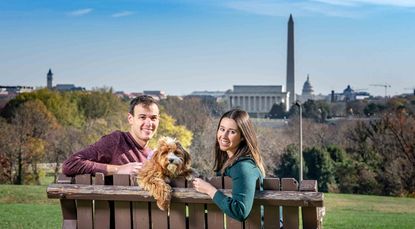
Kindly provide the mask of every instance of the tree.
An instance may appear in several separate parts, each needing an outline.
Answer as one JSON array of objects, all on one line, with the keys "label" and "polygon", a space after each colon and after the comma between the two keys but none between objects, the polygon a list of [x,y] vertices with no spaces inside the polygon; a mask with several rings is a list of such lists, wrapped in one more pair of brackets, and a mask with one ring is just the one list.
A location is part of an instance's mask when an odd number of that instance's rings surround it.
[{"label": "tree", "polygon": [[36,184],[39,182],[38,178],[37,163],[41,160],[45,153],[44,150],[44,140],[46,140],[49,132],[53,129],[57,128],[58,123],[53,114],[49,112],[44,104],[39,100],[32,100],[21,104],[16,108],[11,121],[12,124],[15,129],[16,136],[14,144],[17,146],[15,153],[16,153],[16,163],[17,168],[14,184],[24,184],[25,182],[24,178],[26,174],[28,165],[32,163],[32,171],[34,174]]},{"label": "tree", "polygon": [[190,97],[192,96],[186,97],[182,99],[174,96],[170,96],[166,99],[159,102],[162,107],[162,110],[173,117],[177,122],[178,125],[182,125],[191,131],[197,136],[202,131],[206,124],[212,117],[216,117],[223,113],[223,107],[219,104],[212,98]]},{"label": "tree", "polygon": [[154,148],[157,144],[157,141],[159,137],[164,136],[168,136],[174,138],[180,142],[183,147],[188,149],[192,142],[192,132],[188,130],[185,126],[177,125],[176,126],[175,121],[172,117],[165,113],[161,113],[160,116],[160,122],[157,133],[156,134],[153,139],[151,139],[149,144]]},{"label": "tree", "polygon": [[299,150],[297,146],[293,144],[287,146],[286,151],[286,152],[281,155],[280,162],[280,166],[276,169],[275,173],[278,177],[282,178],[287,177],[293,177],[299,180],[299,171],[300,165]]},{"label": "tree", "polygon": [[9,184],[13,183],[13,168],[16,157],[17,142],[16,139],[17,134],[15,130],[12,125],[8,123],[5,119],[0,117],[0,174],[0,183],[9,183]]},{"label": "tree", "polygon": [[80,128],[83,124],[84,118],[82,114],[83,113],[78,110],[78,106],[75,100],[70,96],[69,97],[70,92],[62,92],[64,93],[49,90],[47,89],[43,89],[28,93],[22,93],[17,96],[13,99],[9,101],[4,109],[2,110],[1,115],[10,121],[19,106],[27,101],[38,100],[42,102],[49,112],[51,112],[56,119],[61,125],[66,126],[74,126]]},{"label": "tree", "polygon": [[375,182],[384,185],[380,194],[389,195],[403,195],[415,192],[415,121],[414,116],[407,112],[405,106],[399,106],[393,111],[389,111],[381,115],[378,119],[374,119],[367,122],[359,122],[353,130],[349,133],[348,137],[352,143],[352,147],[348,149],[354,159],[365,164],[369,167],[365,169],[372,178],[371,184]]},{"label": "tree", "polygon": [[281,119],[287,117],[287,113],[285,111],[285,105],[282,103],[278,104],[274,103],[268,115],[269,118],[274,119]]},{"label": "tree", "polygon": [[333,162],[328,152],[323,148],[319,148],[313,147],[307,149],[303,151],[305,165],[307,168],[307,172],[305,176],[306,179],[313,179],[318,180],[318,189],[324,192],[328,192],[332,186],[336,187],[334,172]]}]

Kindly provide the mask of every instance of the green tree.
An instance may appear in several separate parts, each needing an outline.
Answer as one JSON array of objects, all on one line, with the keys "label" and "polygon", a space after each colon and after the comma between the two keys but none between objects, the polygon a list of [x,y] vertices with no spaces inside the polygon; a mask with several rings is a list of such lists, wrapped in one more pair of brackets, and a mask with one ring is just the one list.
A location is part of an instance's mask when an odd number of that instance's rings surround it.
[{"label": "green tree", "polygon": [[304,179],[313,179],[318,180],[318,186],[319,190],[324,192],[328,192],[331,186],[336,186],[334,174],[333,160],[330,157],[330,155],[325,149],[312,147],[303,151],[305,165],[307,168],[307,172]]},{"label": "green tree", "polygon": [[293,144],[291,144],[286,147],[285,153],[282,154],[280,158],[280,164],[278,168],[276,169],[275,173],[278,177],[282,178],[289,177],[293,177],[299,180],[299,171],[300,165],[299,150],[297,146]]},{"label": "green tree", "polygon": [[1,115],[9,120],[13,117],[16,109],[22,104],[28,101],[36,100],[40,100],[44,105],[48,111],[52,113],[61,125],[67,126],[71,125],[79,128],[82,126],[84,119],[82,112],[79,112],[78,107],[76,101],[73,101],[68,91],[63,93],[46,89],[42,89],[29,93],[22,93],[17,96],[13,99],[8,102],[6,106],[2,111]]},{"label": "green tree", "polygon": [[278,104],[274,103],[268,115],[269,118],[274,119],[281,119],[286,117],[287,115],[287,113],[285,111],[285,107],[284,103],[282,103]]},{"label": "green tree", "polygon": [[192,136],[193,136],[192,132],[188,130],[185,126],[177,125],[175,123],[175,119],[165,113],[161,113],[160,116],[160,122],[157,133],[156,133],[155,137],[151,140],[149,144],[153,148],[157,145],[157,141],[159,137],[164,136],[168,136],[174,138],[179,141],[184,148],[188,149],[190,146],[192,142]]}]

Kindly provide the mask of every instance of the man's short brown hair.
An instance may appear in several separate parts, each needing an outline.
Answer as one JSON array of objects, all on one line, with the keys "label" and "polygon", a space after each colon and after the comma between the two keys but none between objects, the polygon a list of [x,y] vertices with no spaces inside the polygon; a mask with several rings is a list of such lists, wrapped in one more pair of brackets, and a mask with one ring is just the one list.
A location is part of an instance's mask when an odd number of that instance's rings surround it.
[{"label": "man's short brown hair", "polygon": [[137,105],[141,104],[145,107],[149,107],[150,105],[154,104],[158,105],[157,100],[156,100],[152,97],[148,95],[140,95],[142,96],[138,96],[130,101],[129,112],[130,114],[134,115],[134,109]]}]

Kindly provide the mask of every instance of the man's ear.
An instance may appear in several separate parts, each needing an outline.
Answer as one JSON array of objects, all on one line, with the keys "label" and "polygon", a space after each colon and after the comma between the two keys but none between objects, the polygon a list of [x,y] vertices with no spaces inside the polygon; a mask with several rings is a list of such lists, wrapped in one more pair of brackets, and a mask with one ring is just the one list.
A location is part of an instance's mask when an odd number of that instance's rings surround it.
[{"label": "man's ear", "polygon": [[129,112],[127,118],[129,123],[132,124],[134,116],[130,113]]}]

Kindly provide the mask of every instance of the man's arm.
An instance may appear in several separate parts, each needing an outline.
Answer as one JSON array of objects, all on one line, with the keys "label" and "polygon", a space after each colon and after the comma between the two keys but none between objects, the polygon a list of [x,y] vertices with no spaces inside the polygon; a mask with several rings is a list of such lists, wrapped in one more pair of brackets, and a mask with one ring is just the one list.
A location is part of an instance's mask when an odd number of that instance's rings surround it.
[{"label": "man's arm", "polygon": [[[122,139],[121,132],[113,132],[112,134],[104,136],[96,143],[70,156],[63,164],[62,170],[65,175],[70,176],[74,176],[80,174],[94,174],[98,172],[104,173],[105,175],[122,174],[137,174],[139,170],[143,166],[141,162],[128,163],[128,161],[123,161],[117,158],[119,154],[118,150],[121,139]],[[116,164],[121,164],[123,165],[114,165]],[[109,164],[114,162],[115,164]]]},{"label": "man's arm", "polygon": [[70,176],[81,174],[94,174],[100,172],[106,174],[109,172],[114,172],[115,169],[108,171],[107,166],[112,161],[114,156],[116,156],[118,145],[120,140],[120,136],[118,132],[114,132],[110,134],[102,137],[100,140],[84,149],[72,155],[66,160],[64,162],[62,167],[62,171],[65,175]]}]

